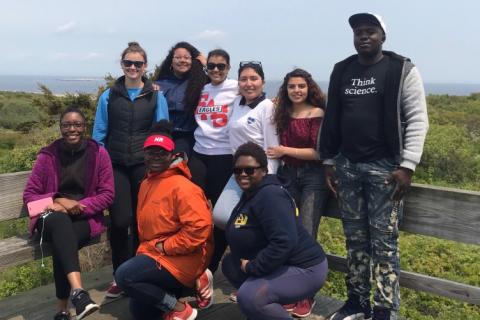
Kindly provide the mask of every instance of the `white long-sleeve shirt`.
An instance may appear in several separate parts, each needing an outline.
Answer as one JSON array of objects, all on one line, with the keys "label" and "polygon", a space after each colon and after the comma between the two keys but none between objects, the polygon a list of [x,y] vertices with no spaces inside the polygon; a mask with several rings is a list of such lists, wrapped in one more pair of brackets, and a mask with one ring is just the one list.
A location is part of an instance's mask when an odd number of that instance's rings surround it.
[{"label": "white long-sleeve shirt", "polygon": [[[279,140],[273,120],[273,116],[274,106],[271,100],[267,99],[263,100],[253,109],[246,105],[240,104],[242,97],[238,96],[233,103],[233,111],[228,124],[230,145],[233,154],[239,146],[249,141],[256,143],[266,151],[268,147],[279,146]],[[276,173],[279,165],[279,160],[275,159],[268,159],[268,173]]]}]

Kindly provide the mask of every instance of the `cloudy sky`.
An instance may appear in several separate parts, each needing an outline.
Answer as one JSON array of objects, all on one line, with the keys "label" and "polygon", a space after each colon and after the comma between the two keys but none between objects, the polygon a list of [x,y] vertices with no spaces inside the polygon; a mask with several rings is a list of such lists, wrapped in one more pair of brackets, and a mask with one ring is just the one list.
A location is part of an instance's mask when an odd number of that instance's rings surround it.
[{"label": "cloudy sky", "polygon": [[[220,47],[226,49],[232,56],[233,71],[241,60],[259,60],[263,62],[267,79],[280,79],[295,66],[305,68],[319,80],[328,80],[333,64],[353,52],[352,35],[347,19],[353,13],[369,11],[381,14],[387,25],[387,40],[384,47],[410,57],[419,68],[426,82],[480,83],[480,25],[478,16],[480,2],[472,0],[443,1],[425,0],[382,1],[362,0],[323,1],[317,0],[228,0],[204,1],[182,0],[178,1],[146,0],[135,1],[117,0],[1,0],[0,37],[3,51],[1,75],[103,76],[108,73],[119,75],[120,54],[130,40],[138,41],[148,52],[150,69],[161,62],[172,45],[181,40],[189,41],[204,52]],[[230,76],[235,77],[236,70]]]}]

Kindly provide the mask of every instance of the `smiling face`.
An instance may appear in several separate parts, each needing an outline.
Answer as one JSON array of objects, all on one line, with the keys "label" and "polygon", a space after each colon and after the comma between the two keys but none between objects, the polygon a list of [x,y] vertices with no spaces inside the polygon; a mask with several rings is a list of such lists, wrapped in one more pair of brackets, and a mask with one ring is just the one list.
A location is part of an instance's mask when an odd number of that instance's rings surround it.
[{"label": "smiling face", "polygon": [[[122,59],[121,66],[124,73],[125,77],[131,81],[135,81],[140,80],[145,72],[147,65],[144,58],[142,54],[138,52],[128,52]],[[140,65],[142,66],[135,66],[135,64]]]},{"label": "smiling face", "polygon": [[308,85],[305,79],[301,77],[291,77],[288,82],[287,85],[287,93],[289,98],[293,105],[305,103],[306,100],[308,96]]},{"label": "smiling face", "polygon": [[173,157],[173,153],[166,150],[160,147],[153,146],[145,149],[144,154],[145,163],[148,171],[154,173],[159,173],[165,171],[170,165],[172,161]]},{"label": "smiling face", "polygon": [[191,69],[192,63],[192,57],[190,53],[187,49],[183,48],[177,48],[174,52],[172,62],[172,68],[174,73],[177,77],[181,77]]},{"label": "smiling face", "polygon": [[359,55],[368,58],[375,57],[381,52],[382,48],[383,41],[385,40],[385,36],[382,29],[380,27],[370,24],[361,24],[353,29],[354,37],[354,45],[356,50]]},{"label": "smiling face", "polygon": [[267,173],[267,169],[261,167],[261,166],[254,157],[242,155],[235,161],[234,168],[234,173],[236,182],[243,191],[248,193],[250,191],[254,190],[261,182]]},{"label": "smiling face", "polygon": [[79,113],[75,112],[67,112],[62,118],[60,122],[60,126],[61,134],[66,144],[72,147],[79,146],[84,136],[85,130],[85,120]]},{"label": "smiling face", "polygon": [[[215,56],[212,56],[208,59],[207,64],[207,69],[208,75],[213,85],[218,85],[225,81],[227,77],[230,67],[227,62],[225,58],[222,56],[217,56],[219,55]],[[219,70],[222,69],[224,70]]]},{"label": "smiling face", "polygon": [[238,81],[239,89],[240,93],[246,100],[247,104],[253,101],[261,95],[263,91],[264,82],[259,74],[252,68],[247,67],[241,71]]}]

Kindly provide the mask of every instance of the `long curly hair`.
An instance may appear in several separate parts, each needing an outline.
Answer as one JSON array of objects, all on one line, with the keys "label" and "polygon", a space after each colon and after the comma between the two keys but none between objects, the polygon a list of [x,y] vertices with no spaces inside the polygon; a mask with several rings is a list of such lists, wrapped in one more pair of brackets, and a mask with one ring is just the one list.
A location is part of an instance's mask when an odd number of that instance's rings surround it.
[{"label": "long curly hair", "polygon": [[203,88],[207,81],[207,77],[200,62],[196,59],[200,54],[199,50],[187,42],[179,42],[172,47],[159,67],[156,67],[153,77],[155,81],[175,76],[171,67],[175,50],[179,48],[185,49],[190,53],[192,60],[191,68],[186,75],[188,78],[188,83],[184,99],[186,110],[193,113],[197,105]]},{"label": "long curly hair", "polygon": [[289,119],[293,109],[293,104],[288,95],[287,89],[290,78],[295,77],[301,77],[307,82],[308,94],[306,100],[307,103],[315,107],[325,110],[326,104],[326,100],[325,95],[317,83],[313,79],[310,73],[302,69],[298,68],[286,74],[282,84],[279,89],[276,99],[276,105],[273,120],[276,125],[278,134],[280,134],[287,128]]}]

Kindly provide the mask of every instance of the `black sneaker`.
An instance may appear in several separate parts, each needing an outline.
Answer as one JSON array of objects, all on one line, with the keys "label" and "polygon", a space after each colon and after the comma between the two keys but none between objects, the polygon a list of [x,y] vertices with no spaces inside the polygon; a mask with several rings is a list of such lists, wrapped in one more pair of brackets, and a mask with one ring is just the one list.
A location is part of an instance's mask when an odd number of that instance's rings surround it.
[{"label": "black sneaker", "polygon": [[341,309],[339,310],[330,317],[329,320],[348,320],[363,319],[367,320],[371,319],[371,308],[370,301],[368,300],[361,304],[357,295],[351,295]]},{"label": "black sneaker", "polygon": [[71,320],[71,317],[69,312],[65,311],[61,311],[54,315],[54,320]]},{"label": "black sneaker", "polygon": [[98,310],[99,306],[93,301],[91,299],[88,292],[82,289],[73,291],[70,297],[71,301],[75,307],[76,311],[76,319],[79,320],[85,317]]},{"label": "black sneaker", "polygon": [[391,312],[391,310],[389,309],[384,308],[380,307],[374,307],[373,310],[373,320],[390,320]]}]

